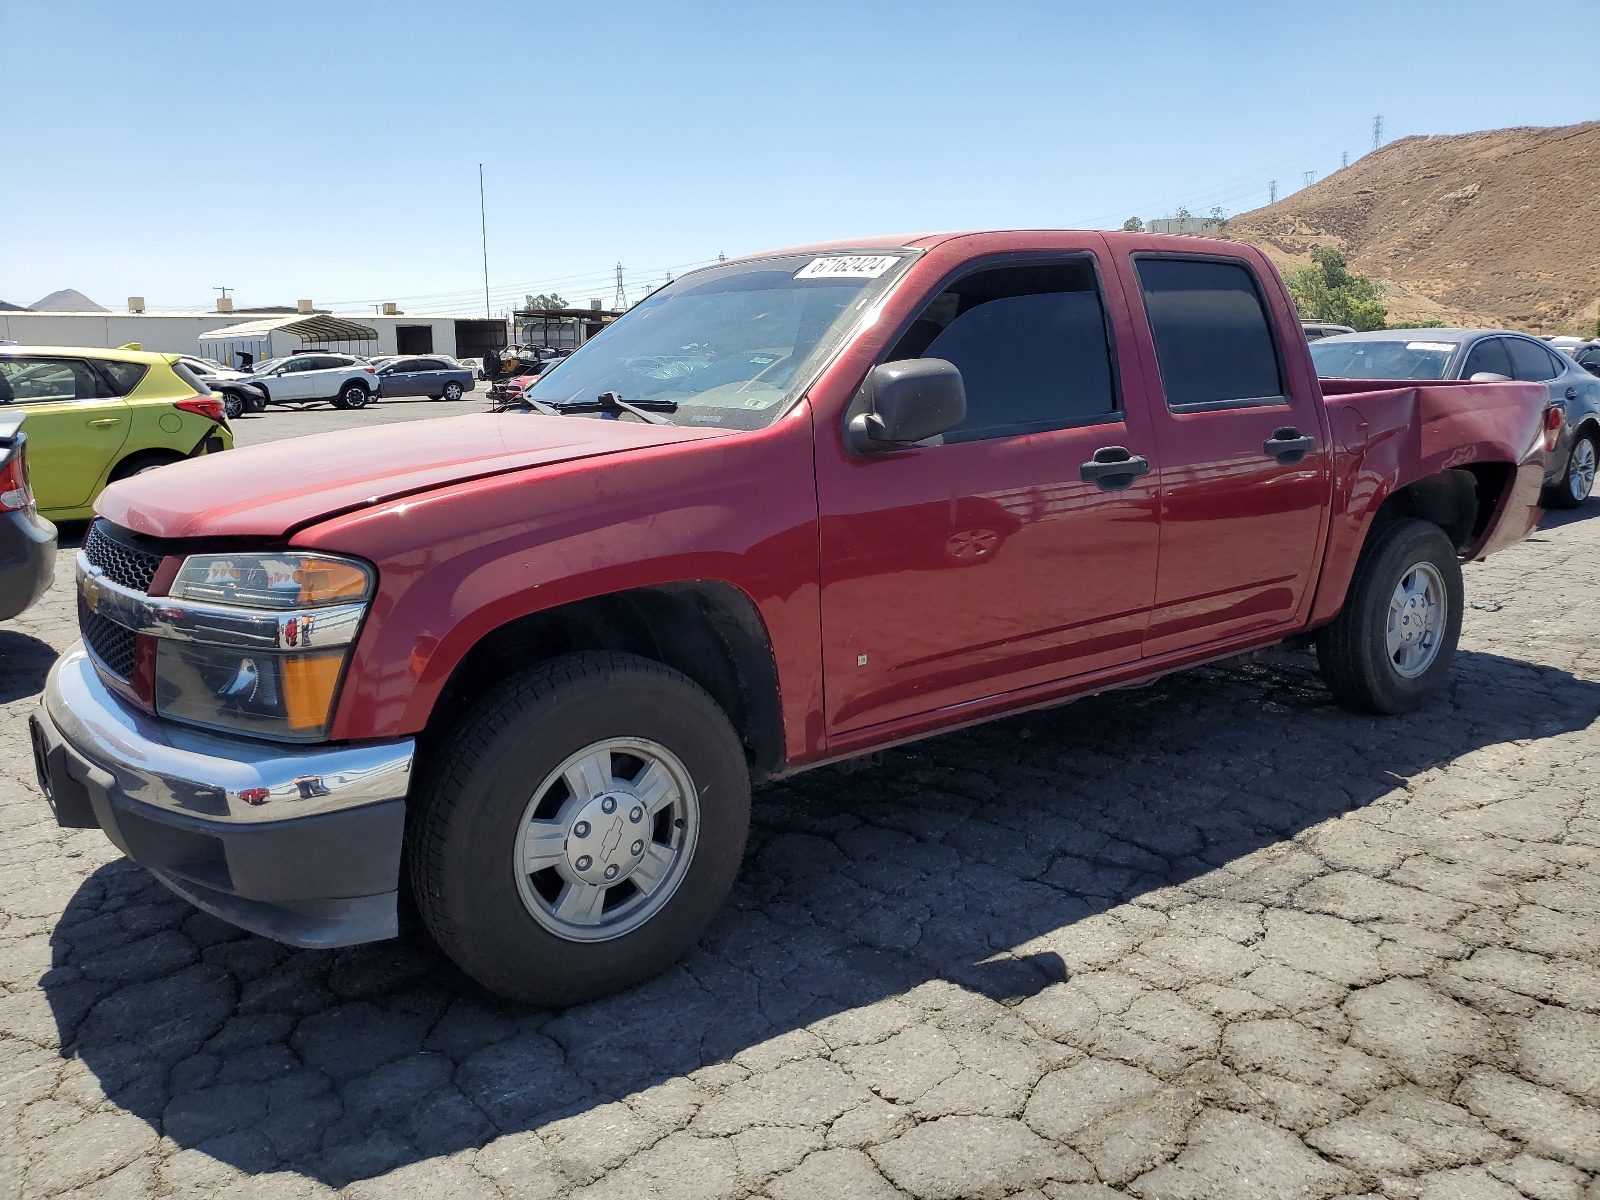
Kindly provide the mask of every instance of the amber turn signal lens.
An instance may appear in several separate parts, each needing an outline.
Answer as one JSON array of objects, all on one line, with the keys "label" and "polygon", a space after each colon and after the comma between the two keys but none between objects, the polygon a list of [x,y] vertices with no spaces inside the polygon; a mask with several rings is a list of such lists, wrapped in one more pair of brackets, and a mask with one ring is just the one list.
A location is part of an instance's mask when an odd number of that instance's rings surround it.
[{"label": "amber turn signal lens", "polygon": [[326,603],[339,600],[358,600],[364,598],[369,586],[367,572],[352,563],[336,560],[307,558],[302,560],[298,574],[300,585],[300,603],[308,605]]},{"label": "amber turn signal lens", "polygon": [[342,653],[308,656],[286,656],[281,664],[283,697],[287,726],[294,731],[323,727],[328,719],[344,660]]}]

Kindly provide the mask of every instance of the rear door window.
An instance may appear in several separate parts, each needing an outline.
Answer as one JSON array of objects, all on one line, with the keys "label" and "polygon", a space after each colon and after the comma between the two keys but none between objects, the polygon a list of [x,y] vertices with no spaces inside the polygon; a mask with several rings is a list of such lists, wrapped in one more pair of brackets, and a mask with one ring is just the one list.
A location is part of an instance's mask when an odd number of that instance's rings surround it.
[{"label": "rear door window", "polygon": [[1554,379],[1561,371],[1552,354],[1543,347],[1529,340],[1520,338],[1504,339],[1509,350],[1514,378],[1518,380],[1544,382]]},{"label": "rear door window", "polygon": [[1243,263],[1218,259],[1183,259],[1140,256],[1135,260],[1168,407],[1175,411],[1283,402],[1285,391],[1269,318],[1255,276]]},{"label": "rear door window", "polygon": [[147,374],[149,370],[148,364],[113,360],[103,360],[97,364],[101,370],[108,378],[115,395],[125,396],[131,392]]},{"label": "rear door window", "polygon": [[1481,373],[1492,373],[1501,375],[1509,379],[1514,377],[1512,365],[1506,349],[1504,339],[1496,337],[1483,339],[1473,345],[1461,369],[1461,378],[1471,379],[1473,375]]},{"label": "rear door window", "polygon": [[7,357],[0,358],[0,403],[19,403],[26,404],[109,398],[115,394],[109,379],[85,360],[49,357]]},{"label": "rear door window", "polygon": [[1113,419],[1119,410],[1107,323],[1093,262],[1086,256],[1063,261],[1016,264],[980,270],[959,279],[930,301],[892,349],[887,361],[921,358],[947,359],[961,371],[968,400],[967,416],[961,425],[943,436],[947,442],[975,440],[1049,430]]}]

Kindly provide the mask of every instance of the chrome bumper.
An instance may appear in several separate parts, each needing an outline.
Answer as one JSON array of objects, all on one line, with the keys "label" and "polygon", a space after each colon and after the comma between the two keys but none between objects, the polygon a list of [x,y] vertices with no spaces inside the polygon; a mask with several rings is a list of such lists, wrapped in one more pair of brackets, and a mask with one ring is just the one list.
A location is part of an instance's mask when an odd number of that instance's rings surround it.
[{"label": "chrome bumper", "polygon": [[189,728],[135,709],[107,688],[80,644],[54,665],[31,724],[39,781],[63,827],[100,827],[122,851],[193,903],[247,929],[299,946],[340,946],[394,935],[404,803],[414,751],[413,740],[344,747],[278,745]]}]

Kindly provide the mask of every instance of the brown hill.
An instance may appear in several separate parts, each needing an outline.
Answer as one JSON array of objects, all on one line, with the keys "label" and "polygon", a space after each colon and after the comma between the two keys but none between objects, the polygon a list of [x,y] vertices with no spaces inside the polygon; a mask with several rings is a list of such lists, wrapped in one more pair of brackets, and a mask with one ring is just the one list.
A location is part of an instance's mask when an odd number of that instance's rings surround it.
[{"label": "brown hill", "polygon": [[1334,245],[1344,252],[1353,269],[1386,283],[1390,323],[1439,318],[1450,324],[1508,327],[1542,333],[1594,332],[1600,278],[1600,121],[1563,127],[1516,128],[1450,136],[1410,137],[1391,143],[1321,181],[1270,206],[1242,214],[1229,222],[1228,236],[1258,244],[1286,271],[1305,265],[1314,245]]}]

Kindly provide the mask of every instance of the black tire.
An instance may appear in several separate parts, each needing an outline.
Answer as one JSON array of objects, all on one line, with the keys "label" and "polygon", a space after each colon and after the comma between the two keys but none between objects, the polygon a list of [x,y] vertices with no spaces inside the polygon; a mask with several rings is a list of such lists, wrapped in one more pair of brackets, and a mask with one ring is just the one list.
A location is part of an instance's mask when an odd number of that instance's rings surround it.
[{"label": "black tire", "polygon": [[362,383],[351,381],[343,385],[339,394],[333,402],[335,408],[359,410],[367,406],[372,401],[372,394]]},{"label": "black tire", "polygon": [[[721,906],[737,874],[748,830],[751,785],[741,744],[728,718],[708,694],[679,672],[638,656],[607,652],[566,655],[513,678],[490,692],[459,718],[423,770],[409,805],[406,855],[413,895],[428,932],[461,968],[493,992],[544,1007],[560,1007],[616,992],[663,971],[689,949]],[[577,941],[561,936],[533,916],[523,897],[513,852],[529,805],[546,779],[572,755],[607,738],[645,738],[674,753],[695,785],[699,808],[697,841],[663,905],[640,926],[606,940]]]},{"label": "black tire", "polygon": [[224,391],[221,397],[223,401],[225,414],[228,419],[238,419],[246,410],[246,402],[240,394],[234,391]]},{"label": "black tire", "polygon": [[[1441,692],[1452,666],[1460,633],[1463,603],[1461,566],[1450,540],[1437,525],[1417,519],[1400,519],[1372,530],[1362,551],[1339,616],[1315,635],[1319,664],[1324,679],[1339,704],[1350,711],[1384,715],[1410,712],[1422,706]],[[1431,662],[1415,676],[1406,676],[1389,652],[1388,633],[1391,601],[1404,578],[1421,566],[1431,567],[1443,588],[1443,627],[1435,633],[1436,647]]]},{"label": "black tire", "polygon": [[[1593,474],[1592,465],[1600,453],[1600,441],[1592,429],[1587,429],[1575,436],[1562,476],[1557,482],[1545,489],[1541,502],[1544,507],[1556,509],[1576,509],[1590,496],[1593,485]],[[1580,446],[1586,446],[1590,455],[1591,470],[1575,477],[1575,461],[1580,453]]]},{"label": "black tire", "polygon": [[184,461],[185,456],[171,451],[146,451],[131,455],[123,460],[111,471],[107,482],[112,483],[174,463]]},{"label": "black tire", "polygon": [[464,391],[460,383],[455,381],[446,382],[443,392],[442,399],[454,402],[462,399]]}]

